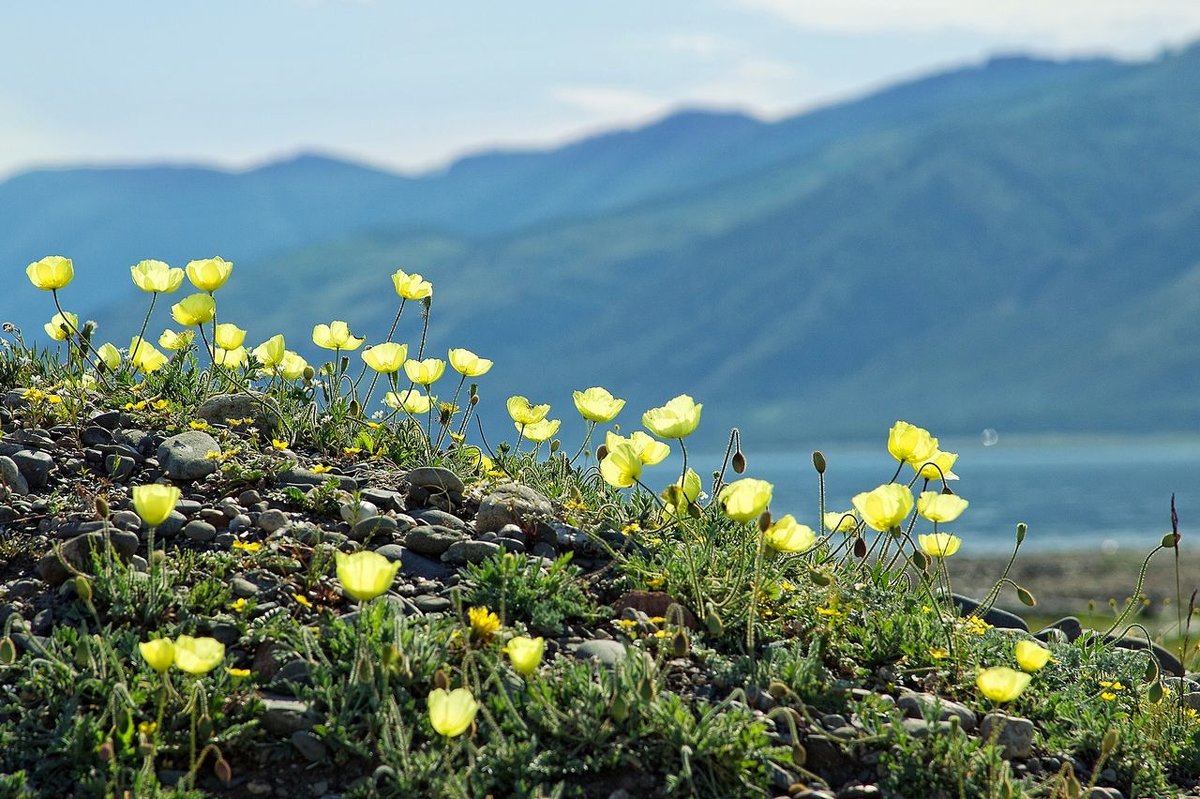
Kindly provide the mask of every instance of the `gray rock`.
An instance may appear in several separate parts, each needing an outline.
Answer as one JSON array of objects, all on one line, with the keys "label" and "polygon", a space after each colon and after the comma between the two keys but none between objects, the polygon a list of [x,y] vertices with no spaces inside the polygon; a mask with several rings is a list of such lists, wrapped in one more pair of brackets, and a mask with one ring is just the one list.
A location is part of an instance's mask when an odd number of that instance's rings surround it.
[{"label": "gray rock", "polygon": [[343,503],[339,508],[339,514],[344,521],[351,525],[355,525],[362,521],[378,515],[378,509],[375,504],[367,500],[359,499],[360,500]]},{"label": "gray rock", "polygon": [[295,659],[289,661],[281,666],[275,676],[274,681],[282,683],[289,683],[299,685],[306,685],[311,683],[311,666],[308,661],[301,659]]},{"label": "gray rock", "polygon": [[135,511],[124,509],[116,512],[111,515],[110,520],[113,525],[127,530],[134,531],[140,530],[143,524],[141,517]]},{"label": "gray rock", "polygon": [[1097,786],[1092,788],[1088,795],[1088,799],[1125,799],[1124,795],[1119,789],[1110,787],[1101,787]]},{"label": "gray rock", "polygon": [[506,551],[515,553],[522,554],[526,551],[526,546],[523,540],[514,539],[514,538],[501,537],[496,540],[495,544]]},{"label": "gray rock", "polygon": [[272,533],[288,526],[290,519],[284,511],[277,509],[269,509],[260,514],[256,523],[259,528],[268,533]]},{"label": "gray rock", "polygon": [[177,536],[182,530],[187,520],[183,513],[176,510],[170,513],[166,520],[156,528],[156,535],[169,538]]},{"label": "gray rock", "polygon": [[128,562],[137,550],[139,539],[135,533],[119,530],[112,530],[108,536],[98,532],[86,533],[75,537],[63,543],[58,547],[57,552],[53,550],[39,560],[35,569],[44,581],[53,586],[61,584],[71,576],[72,570],[84,573],[91,574],[93,561],[92,552],[103,552],[106,540],[111,542],[114,550],[121,559]]},{"label": "gray rock", "polygon": [[[1016,629],[1027,632],[1029,631],[1028,625],[1020,616],[998,608],[993,607],[981,616],[983,621],[997,628]],[[952,598],[961,615],[965,616],[970,614],[981,606],[977,600],[958,594],[953,594]]]},{"label": "gray rock", "polygon": [[515,524],[508,524],[496,531],[498,538],[508,538],[525,542],[527,538],[526,532],[519,526]]},{"label": "gray rock", "polygon": [[50,472],[54,466],[54,462],[51,456],[45,452],[35,450],[23,449],[12,454],[11,458],[27,481],[30,489],[37,490],[43,489],[48,485]]},{"label": "gray rock", "polygon": [[441,581],[455,573],[455,569],[440,561],[418,553],[396,544],[387,544],[376,548],[376,552],[392,561],[401,561],[401,567],[399,573],[405,577]]},{"label": "gray rock", "polygon": [[451,600],[445,597],[429,595],[420,595],[412,599],[413,605],[423,613],[433,613],[448,612],[453,608],[453,604]]},{"label": "gray rock", "polygon": [[481,502],[475,521],[475,528],[477,533],[498,531],[508,524],[512,524],[522,527],[551,516],[553,509],[548,499],[533,489],[519,484],[511,484],[498,487]]},{"label": "gray rock", "polygon": [[442,527],[424,526],[419,526],[407,531],[404,542],[405,547],[417,553],[431,557],[441,557],[451,546],[465,538],[462,533]]},{"label": "gray rock", "polygon": [[328,473],[320,474],[304,468],[297,467],[277,474],[277,480],[281,485],[298,487],[302,488],[323,485],[331,478],[337,481],[339,489],[351,492],[358,491],[358,482],[352,477]]},{"label": "gray rock", "polygon": [[993,712],[985,715],[980,725],[979,735],[983,742],[993,742],[1002,748],[1002,758],[1007,759],[1027,759],[1032,753],[1032,744],[1034,732],[1034,724],[1030,720],[997,712]]},{"label": "gray rock", "polygon": [[429,525],[445,527],[450,529],[466,532],[469,528],[468,524],[458,517],[450,513],[436,509],[423,509],[412,513],[413,518],[419,523],[423,523]]},{"label": "gray rock", "polygon": [[234,577],[230,582],[230,589],[232,594],[236,597],[246,598],[254,596],[259,592],[259,587],[254,583],[242,577]]},{"label": "gray rock", "polygon": [[1082,626],[1080,620],[1072,615],[1053,622],[1037,632],[1034,637],[1047,643],[1051,642],[1051,639],[1060,638],[1055,633],[1060,633],[1062,638],[1067,642],[1071,642],[1077,639],[1082,633]]},{"label": "gray rock", "polygon": [[114,430],[121,424],[121,412],[118,410],[112,410],[98,412],[89,417],[88,421],[90,425],[96,427],[110,431]]},{"label": "gray rock", "polygon": [[28,482],[20,472],[16,463],[8,456],[0,455],[0,482],[14,495],[25,495],[29,493],[29,487]]},{"label": "gray rock", "polygon": [[411,485],[429,489],[434,489],[443,493],[455,492],[460,494],[466,489],[463,481],[452,471],[443,467],[425,466],[409,471],[404,480]]},{"label": "gray rock", "polygon": [[217,532],[215,526],[207,522],[199,520],[192,520],[184,525],[182,532],[185,537],[192,540],[203,542],[207,542],[214,539]]},{"label": "gray rock", "polygon": [[479,563],[500,550],[500,546],[496,543],[476,540],[464,540],[452,544],[441,556],[443,561],[451,563]]},{"label": "gray rock", "polygon": [[305,730],[298,730],[290,736],[291,743],[302,756],[312,762],[319,762],[325,760],[328,753],[326,745],[314,734]]},{"label": "gray rock", "polygon": [[208,433],[200,430],[189,430],[167,438],[158,448],[157,455],[160,464],[170,479],[181,480],[199,480],[216,471],[218,466],[215,461],[208,458],[207,452],[220,452],[220,447],[216,439]]},{"label": "gray rock", "polygon": [[320,719],[306,701],[270,694],[263,694],[261,698],[263,706],[263,712],[260,723],[264,730],[280,737],[289,737],[294,733],[301,730],[309,730]]},{"label": "gray rock", "polygon": [[358,521],[351,529],[349,533],[349,539],[359,542],[363,542],[368,540],[378,533],[387,533],[398,529],[398,524],[394,518],[387,516],[381,516],[375,515]]},{"label": "gray rock", "polygon": [[919,718],[906,718],[901,720],[901,725],[909,735],[915,738],[924,738],[934,734],[940,735],[949,734],[953,731],[954,725],[949,721],[929,721]]},{"label": "gray rock", "polygon": [[236,533],[251,528],[253,524],[251,517],[245,514],[238,514],[229,520],[228,529],[229,533]]},{"label": "gray rock", "polygon": [[575,656],[582,660],[590,660],[610,666],[622,661],[628,656],[628,651],[625,645],[617,641],[600,639],[594,639],[582,643],[574,651]]},{"label": "gray rock", "polygon": [[191,515],[199,512],[204,507],[202,502],[194,499],[185,499],[178,500],[176,506],[176,510],[185,515]]},{"label": "gray rock", "polygon": [[927,718],[942,721],[949,720],[952,716],[957,717],[964,731],[969,732],[975,728],[977,721],[975,714],[967,706],[927,693],[904,693],[897,698],[897,705],[909,718]]},{"label": "gray rock", "polygon": [[124,482],[133,477],[137,469],[137,464],[131,459],[121,455],[113,454],[105,455],[105,472],[111,479],[117,482]]},{"label": "gray rock", "polygon": [[403,511],[405,507],[404,502],[404,493],[388,489],[369,487],[364,489],[359,493],[362,498],[373,503],[379,508],[387,510]]},{"label": "gray rock", "polygon": [[196,410],[196,416],[212,424],[227,424],[230,419],[240,419],[251,418],[258,429],[266,435],[279,429],[281,419],[275,402],[265,395],[259,393],[219,395],[209,398]]}]

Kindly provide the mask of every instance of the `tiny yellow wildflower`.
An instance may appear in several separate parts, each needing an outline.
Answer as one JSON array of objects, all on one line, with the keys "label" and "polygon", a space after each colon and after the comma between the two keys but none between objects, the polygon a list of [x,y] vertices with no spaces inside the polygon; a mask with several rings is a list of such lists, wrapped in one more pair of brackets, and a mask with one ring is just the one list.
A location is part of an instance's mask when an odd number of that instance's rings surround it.
[{"label": "tiny yellow wildflower", "polygon": [[[206,430],[209,426],[207,422],[203,420],[194,420],[189,422],[189,428],[196,430]],[[144,408],[144,401],[143,406]]]},{"label": "tiny yellow wildflower", "polygon": [[245,609],[248,601],[244,598],[238,598],[229,605],[230,609],[236,612],[240,612]]},{"label": "tiny yellow wildflower", "polygon": [[324,474],[328,473],[332,471],[332,467],[328,465],[324,464],[316,464],[311,467],[311,471],[316,474]]},{"label": "tiny yellow wildflower", "polygon": [[271,444],[274,449],[278,450],[282,450],[286,449],[290,446],[288,442],[283,440],[277,439],[272,439]]},{"label": "tiny yellow wildflower", "polygon": [[301,594],[292,594],[292,598],[299,604],[307,608],[312,608],[312,603],[308,598]]},{"label": "tiny yellow wildflower", "polygon": [[251,673],[249,669],[231,667],[227,667],[226,670],[231,677],[238,678],[243,678],[248,677]]},{"label": "tiny yellow wildflower", "polygon": [[468,609],[468,618],[471,627],[476,636],[485,641],[489,640],[502,626],[499,617],[493,612],[487,608],[478,606]]}]

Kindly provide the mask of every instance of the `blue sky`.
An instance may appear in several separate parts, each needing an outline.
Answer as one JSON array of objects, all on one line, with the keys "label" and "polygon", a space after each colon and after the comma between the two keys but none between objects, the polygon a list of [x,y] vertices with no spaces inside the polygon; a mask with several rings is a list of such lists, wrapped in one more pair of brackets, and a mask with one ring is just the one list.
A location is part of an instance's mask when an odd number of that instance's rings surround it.
[{"label": "blue sky", "polygon": [[424,3],[375,0],[177,0],[173,2],[67,0],[9,5],[4,13],[0,45],[0,176],[38,165],[174,161],[242,168],[302,151],[322,151],[408,172],[432,168],[464,153],[497,147],[545,146],[601,129],[641,124],[682,106],[739,108],[764,117],[777,117],[841,99],[914,75],[1015,51],[1058,56],[1100,53],[1138,59],[1200,37],[1200,4],[1192,0],[691,0],[538,0],[504,3]]}]

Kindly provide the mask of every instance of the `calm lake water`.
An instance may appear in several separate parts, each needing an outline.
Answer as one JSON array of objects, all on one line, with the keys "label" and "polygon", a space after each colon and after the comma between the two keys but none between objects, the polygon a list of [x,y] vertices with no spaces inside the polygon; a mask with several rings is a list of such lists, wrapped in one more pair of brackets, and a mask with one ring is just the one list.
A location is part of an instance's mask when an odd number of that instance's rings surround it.
[{"label": "calm lake water", "polygon": [[[975,442],[943,442],[944,449],[961,453],[954,470],[961,478],[951,483],[952,489],[971,503],[961,518],[943,528],[964,538],[961,555],[1006,555],[1014,544],[1016,522],[1025,521],[1030,529],[1021,551],[1149,551],[1170,528],[1170,498],[1175,493],[1184,548],[1188,548],[1191,533],[1200,536],[1200,441],[1181,442],[1057,444],[996,441],[991,447]],[[817,481],[809,452],[796,454],[772,453],[750,454],[746,476],[769,480],[776,485],[772,509],[777,516],[792,512],[798,520],[817,528]],[[824,447],[828,510],[848,510],[851,496],[890,480],[897,464],[884,449]],[[720,456],[690,457],[692,464],[703,477]],[[913,471],[906,466],[899,479],[910,480]]]}]

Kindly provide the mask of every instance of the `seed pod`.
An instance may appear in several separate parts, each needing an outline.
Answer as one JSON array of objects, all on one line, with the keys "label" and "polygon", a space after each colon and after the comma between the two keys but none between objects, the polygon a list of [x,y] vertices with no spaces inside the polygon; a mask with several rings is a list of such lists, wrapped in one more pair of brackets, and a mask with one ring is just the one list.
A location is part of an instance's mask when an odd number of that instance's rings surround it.
[{"label": "seed pod", "polygon": [[745,472],[747,465],[745,455],[739,450],[732,455],[732,467],[736,474],[742,474]]},{"label": "seed pod", "polygon": [[1016,592],[1019,600],[1025,605],[1029,607],[1034,607],[1037,603],[1035,596],[1028,590],[1021,586],[1016,586]]},{"label": "seed pod", "polygon": [[826,459],[822,452],[818,450],[813,450],[812,457],[814,467],[818,474],[824,474],[827,467]]}]

